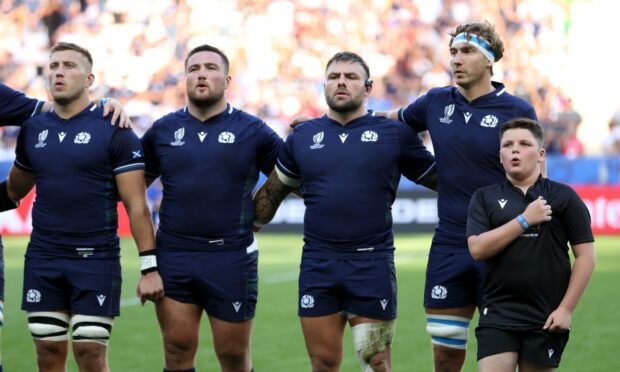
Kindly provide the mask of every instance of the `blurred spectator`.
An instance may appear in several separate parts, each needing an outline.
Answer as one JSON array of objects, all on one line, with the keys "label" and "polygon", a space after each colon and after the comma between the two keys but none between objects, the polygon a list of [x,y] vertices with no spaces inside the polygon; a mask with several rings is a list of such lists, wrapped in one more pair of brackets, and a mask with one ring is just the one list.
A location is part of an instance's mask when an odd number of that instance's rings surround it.
[{"label": "blurred spectator", "polygon": [[261,117],[281,135],[287,135],[290,118],[301,114],[316,116],[325,111],[322,87],[323,63],[336,51],[351,50],[361,54],[369,61],[375,88],[368,107],[377,110],[404,106],[434,86],[443,86],[452,83],[447,54],[448,32],[464,21],[488,19],[495,23],[504,41],[514,53],[509,53],[494,67],[495,79],[504,82],[507,88],[532,102],[541,121],[547,125],[547,141],[550,153],[557,150],[576,157],[584,151],[577,137],[574,121],[569,98],[554,85],[566,54],[565,26],[569,20],[569,9],[565,0],[502,0],[495,2],[456,0],[343,0],[339,1],[245,0],[230,1],[212,0],[0,0],[0,81],[33,96],[45,97],[45,65],[49,46],[59,40],[73,41],[94,51],[96,83],[92,97],[113,96],[126,104],[131,116],[137,119],[137,131],[143,131],[160,115],[184,104],[183,57],[189,48],[205,42],[220,47],[232,58],[235,71],[228,98],[233,105]]},{"label": "blurred spectator", "polygon": [[603,145],[603,150],[606,155],[620,155],[620,109],[612,117],[609,123],[609,135],[605,139]]}]

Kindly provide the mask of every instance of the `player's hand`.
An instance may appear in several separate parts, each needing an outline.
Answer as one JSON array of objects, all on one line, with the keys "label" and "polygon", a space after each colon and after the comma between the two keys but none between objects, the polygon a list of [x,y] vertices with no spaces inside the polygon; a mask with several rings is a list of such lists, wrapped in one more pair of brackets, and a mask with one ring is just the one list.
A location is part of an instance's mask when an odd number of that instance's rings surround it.
[{"label": "player's hand", "polygon": [[566,332],[570,330],[571,324],[572,313],[567,309],[562,307],[558,307],[557,309],[550,314],[543,328],[545,330],[552,332]]},{"label": "player's hand", "polygon": [[131,128],[132,123],[127,113],[123,107],[120,102],[112,98],[108,98],[105,103],[103,107],[103,116],[106,117],[112,112],[111,124],[114,125],[118,123],[119,127],[124,128]]},{"label": "player's hand", "polygon": [[141,275],[136,292],[143,305],[148,299],[156,303],[164,297],[164,289],[162,279],[157,271],[153,271],[143,275]]},{"label": "player's hand", "polygon": [[550,221],[552,218],[552,211],[551,207],[543,197],[539,196],[535,201],[531,202],[523,213],[523,215],[529,225],[532,226],[538,225],[544,222]]},{"label": "player's hand", "polygon": [[303,115],[301,115],[294,118],[293,119],[289,124],[290,127],[293,128],[300,124],[304,122],[312,119],[311,117]]}]

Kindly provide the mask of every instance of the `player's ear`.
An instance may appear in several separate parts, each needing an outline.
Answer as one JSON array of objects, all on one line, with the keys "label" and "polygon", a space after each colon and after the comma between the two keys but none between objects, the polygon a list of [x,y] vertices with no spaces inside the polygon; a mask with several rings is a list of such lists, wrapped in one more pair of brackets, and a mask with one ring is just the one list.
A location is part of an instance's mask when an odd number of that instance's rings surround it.
[{"label": "player's ear", "polygon": [[375,82],[370,78],[365,81],[365,88],[367,93],[370,93],[372,89],[373,82]]}]

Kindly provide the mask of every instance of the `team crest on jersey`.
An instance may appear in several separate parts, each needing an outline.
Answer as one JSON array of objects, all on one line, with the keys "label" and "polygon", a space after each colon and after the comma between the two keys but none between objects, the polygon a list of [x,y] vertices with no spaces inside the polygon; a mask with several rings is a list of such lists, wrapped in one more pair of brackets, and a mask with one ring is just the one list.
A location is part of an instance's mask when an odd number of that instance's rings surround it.
[{"label": "team crest on jersey", "polygon": [[79,132],[74,139],[74,143],[79,144],[87,144],[90,142],[91,136],[88,132]]},{"label": "team crest on jersey", "polygon": [[313,308],[315,303],[314,300],[313,296],[312,296],[308,294],[304,294],[301,299],[300,302],[301,307],[304,308]]},{"label": "team crest on jersey", "polygon": [[221,132],[218,137],[218,142],[220,143],[224,143],[231,144],[235,142],[235,136],[233,133],[225,131],[226,132]]},{"label": "team crest on jersey", "polygon": [[437,285],[432,288],[431,293],[431,297],[434,299],[445,299],[447,296],[447,292],[448,294],[447,288],[441,285]]},{"label": "team crest on jersey", "polygon": [[33,147],[38,148],[42,148],[46,146],[45,140],[47,139],[48,134],[48,130],[46,129],[39,133],[38,138],[38,143]]},{"label": "team crest on jersey", "polygon": [[33,303],[39,303],[41,300],[41,292],[36,289],[30,289],[27,291],[26,298],[26,302]]},{"label": "team crest on jersey", "polygon": [[174,132],[174,141],[172,142],[171,143],[172,146],[180,146],[184,145],[185,142],[181,140],[183,139],[185,134],[185,130],[184,127],[181,127]]},{"label": "team crest on jersey", "polygon": [[310,146],[310,149],[320,149],[324,147],[324,146],[321,142],[323,141],[324,137],[324,132],[322,131],[313,136],[313,140],[314,144]]},{"label": "team crest on jersey", "polygon": [[454,112],[455,108],[455,104],[451,104],[444,107],[444,117],[443,117],[438,120],[442,123],[449,124],[453,121],[450,118]]},{"label": "team crest on jersey", "polygon": [[480,125],[482,127],[494,128],[496,127],[498,123],[498,119],[496,116],[492,115],[487,115],[481,120]]},{"label": "team crest on jersey", "polygon": [[361,136],[361,141],[364,142],[377,142],[378,138],[378,134],[374,131],[369,130],[364,132],[363,132]]}]

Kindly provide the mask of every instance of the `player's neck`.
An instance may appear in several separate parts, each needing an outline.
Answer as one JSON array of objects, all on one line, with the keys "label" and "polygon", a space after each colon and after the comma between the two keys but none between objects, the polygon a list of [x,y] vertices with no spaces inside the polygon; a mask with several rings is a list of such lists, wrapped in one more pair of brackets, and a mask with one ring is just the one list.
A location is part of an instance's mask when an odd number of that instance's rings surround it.
[{"label": "player's neck", "polygon": [[216,115],[221,113],[226,110],[227,104],[225,98],[213,104],[208,106],[203,107],[197,106],[190,101],[189,100],[187,104],[187,108],[191,115],[201,121],[204,121]]},{"label": "player's neck", "polygon": [[59,117],[64,119],[68,119],[76,115],[84,110],[90,103],[88,95],[84,94],[77,99],[67,104],[60,104],[54,100],[54,111]]},{"label": "player's neck", "polygon": [[362,116],[366,115],[367,111],[364,105],[354,111],[344,112],[340,112],[330,109],[328,111],[327,116],[331,119],[337,122],[343,126],[347,125],[350,122]]},{"label": "player's neck", "polygon": [[470,86],[458,86],[459,91],[464,98],[471,102],[476,99],[494,91],[495,89],[492,84],[490,77],[485,78],[475,83]]},{"label": "player's neck", "polygon": [[539,167],[535,171],[530,174],[523,177],[514,177],[510,175],[507,175],[509,182],[514,186],[520,189],[525,195],[528,189],[535,184],[539,177],[541,173]]}]

